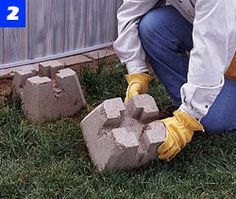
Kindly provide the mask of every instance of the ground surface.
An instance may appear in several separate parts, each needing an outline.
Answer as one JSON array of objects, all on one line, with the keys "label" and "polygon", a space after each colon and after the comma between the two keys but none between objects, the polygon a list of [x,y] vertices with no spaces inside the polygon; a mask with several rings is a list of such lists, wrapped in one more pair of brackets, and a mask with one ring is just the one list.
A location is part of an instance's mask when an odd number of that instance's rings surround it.
[{"label": "ground surface", "polygon": [[[211,135],[199,135],[195,136],[193,141],[180,153],[176,159],[169,163],[159,161],[155,161],[145,168],[131,171],[117,171],[100,173],[94,169],[91,163],[80,131],[79,124],[82,118],[90,111],[105,99],[120,96],[124,96],[126,84],[124,78],[124,70],[120,67],[113,67],[112,71],[107,69],[101,68],[96,72],[86,71],[83,73],[81,81],[86,92],[86,98],[89,104],[88,110],[73,118],[63,119],[54,123],[50,123],[40,126],[36,126],[29,123],[23,116],[19,108],[19,104],[1,101],[0,104],[0,198],[92,198],[138,198],[142,199],[147,198],[218,198],[236,198],[236,146],[235,137],[228,135],[213,136]],[[161,108],[166,107],[169,103],[169,99],[164,89],[156,80],[151,83],[150,94],[154,96]]]}]

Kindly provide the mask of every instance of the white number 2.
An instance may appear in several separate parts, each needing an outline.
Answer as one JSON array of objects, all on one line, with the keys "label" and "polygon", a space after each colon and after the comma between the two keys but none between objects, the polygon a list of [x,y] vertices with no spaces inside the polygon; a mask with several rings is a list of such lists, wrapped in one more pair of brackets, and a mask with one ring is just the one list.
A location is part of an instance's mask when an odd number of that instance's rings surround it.
[{"label": "white number 2", "polygon": [[7,20],[19,20],[19,16],[17,16],[18,12],[19,12],[19,8],[15,6],[10,6],[8,7],[8,11],[12,11],[11,12],[7,17]]}]

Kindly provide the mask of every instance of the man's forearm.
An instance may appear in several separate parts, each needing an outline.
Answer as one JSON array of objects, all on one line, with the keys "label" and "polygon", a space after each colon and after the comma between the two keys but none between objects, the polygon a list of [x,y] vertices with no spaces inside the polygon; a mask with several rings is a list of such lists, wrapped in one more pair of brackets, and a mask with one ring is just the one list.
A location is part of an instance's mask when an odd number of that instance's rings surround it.
[{"label": "man's forearm", "polygon": [[145,53],[142,47],[141,42],[139,38],[138,31],[138,24],[141,17],[154,7],[158,0],[125,0],[118,12],[118,37],[114,44],[114,49],[116,52],[122,63],[125,63],[127,67],[129,73],[139,73],[148,71],[145,61]]},{"label": "man's forearm", "polygon": [[194,47],[191,53],[189,66],[188,81],[181,89],[181,95],[183,104],[180,109],[199,119],[199,120],[207,114],[209,109],[214,102],[224,83],[224,73],[228,66],[229,66],[236,49],[236,1],[220,0],[197,0],[195,7],[195,11],[196,15],[194,21],[193,37]]}]

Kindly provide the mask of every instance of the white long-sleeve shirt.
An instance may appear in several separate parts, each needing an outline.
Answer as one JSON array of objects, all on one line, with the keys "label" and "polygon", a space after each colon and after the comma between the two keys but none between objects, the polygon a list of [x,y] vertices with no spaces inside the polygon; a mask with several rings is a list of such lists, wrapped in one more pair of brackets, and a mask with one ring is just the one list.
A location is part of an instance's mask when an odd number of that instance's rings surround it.
[{"label": "white long-sleeve shirt", "polygon": [[[207,114],[224,84],[224,74],[229,66],[234,54],[236,50],[236,0],[167,0],[167,2],[175,7],[189,22],[193,23],[193,48],[190,54],[189,70],[187,83],[182,86],[181,91],[182,104],[179,109],[188,113],[192,116],[200,120]],[[145,53],[138,35],[138,25],[140,18],[156,5],[159,0],[124,0],[123,4],[118,12],[118,37],[114,44],[114,48],[122,63],[125,63],[128,71],[128,73],[139,73],[148,71],[145,61]]]}]

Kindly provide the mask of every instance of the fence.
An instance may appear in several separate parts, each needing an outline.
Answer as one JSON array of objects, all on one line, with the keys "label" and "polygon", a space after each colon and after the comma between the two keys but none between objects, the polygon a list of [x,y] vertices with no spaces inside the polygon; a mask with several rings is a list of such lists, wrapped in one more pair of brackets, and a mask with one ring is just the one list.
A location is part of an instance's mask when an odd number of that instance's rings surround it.
[{"label": "fence", "polygon": [[27,28],[17,29],[4,28],[0,29],[0,69],[50,59],[71,55],[108,45],[115,39],[117,30],[117,22],[116,17],[117,9],[122,2],[122,0],[27,0]]}]

